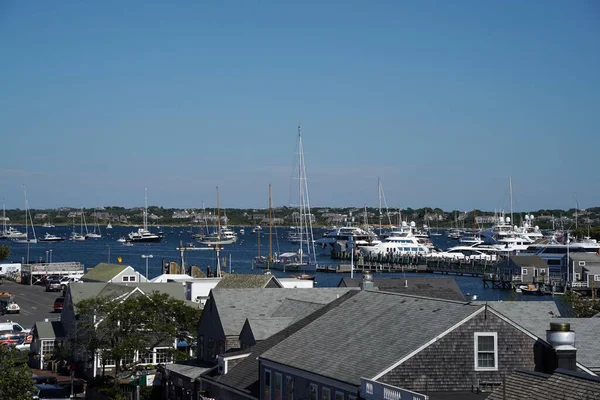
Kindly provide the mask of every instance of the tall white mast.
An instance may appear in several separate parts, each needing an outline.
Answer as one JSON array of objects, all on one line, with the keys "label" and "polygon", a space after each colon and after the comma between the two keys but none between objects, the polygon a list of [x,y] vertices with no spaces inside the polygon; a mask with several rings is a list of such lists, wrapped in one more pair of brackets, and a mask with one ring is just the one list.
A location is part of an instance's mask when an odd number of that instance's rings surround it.
[{"label": "tall white mast", "polygon": [[514,224],[513,215],[513,203],[512,184],[512,179],[513,178],[509,177],[509,183],[510,201],[510,208],[511,220],[511,224]]},{"label": "tall white mast", "polygon": [[379,218],[379,234],[381,234],[382,230],[382,219],[381,200],[381,182],[379,176],[378,178],[378,198]]},{"label": "tall white mast", "polygon": [[578,225],[578,203],[576,194],[574,195],[575,199],[576,206],[575,209],[575,228],[577,231]]},{"label": "tall white mast", "polygon": [[143,220],[144,230],[146,231],[148,230],[147,215],[147,188],[145,188],[145,204],[143,216]]}]

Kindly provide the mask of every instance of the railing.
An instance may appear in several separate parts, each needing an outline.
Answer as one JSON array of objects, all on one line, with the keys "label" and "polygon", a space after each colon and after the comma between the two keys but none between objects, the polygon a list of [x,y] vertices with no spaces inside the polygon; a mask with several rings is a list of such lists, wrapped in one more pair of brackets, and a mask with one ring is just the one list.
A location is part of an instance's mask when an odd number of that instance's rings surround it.
[{"label": "railing", "polygon": [[586,288],[588,287],[588,283],[586,282],[572,282],[571,286],[574,287]]},{"label": "railing", "polygon": [[21,269],[22,273],[33,274],[41,274],[49,272],[58,272],[62,271],[69,272],[79,271],[84,272],[84,267],[82,263],[76,262],[59,262],[57,263],[51,263],[29,264],[23,264]]}]

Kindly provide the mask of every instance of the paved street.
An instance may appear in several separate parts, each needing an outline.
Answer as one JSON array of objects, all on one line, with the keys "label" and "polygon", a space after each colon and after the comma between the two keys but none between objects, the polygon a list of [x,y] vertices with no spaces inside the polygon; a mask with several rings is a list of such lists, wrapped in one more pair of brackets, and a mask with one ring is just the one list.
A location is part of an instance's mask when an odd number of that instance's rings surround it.
[{"label": "paved street", "polygon": [[62,296],[62,292],[45,292],[45,286],[38,285],[30,286],[4,280],[0,287],[0,291],[12,292],[15,296],[15,301],[21,308],[20,314],[7,314],[0,317],[0,321],[12,321],[17,322],[25,328],[30,329],[36,321],[44,321],[44,319],[55,320],[60,320],[60,313],[53,313],[53,303],[56,298]]}]

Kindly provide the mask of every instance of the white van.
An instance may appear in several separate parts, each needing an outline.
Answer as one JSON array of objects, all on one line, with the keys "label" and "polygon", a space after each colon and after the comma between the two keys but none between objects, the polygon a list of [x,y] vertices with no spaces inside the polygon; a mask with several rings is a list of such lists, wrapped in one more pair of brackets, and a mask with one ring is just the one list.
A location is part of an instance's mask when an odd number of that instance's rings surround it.
[{"label": "white van", "polygon": [[24,328],[18,323],[10,321],[5,321],[7,322],[0,322],[0,332],[12,331],[13,332],[19,332],[30,333],[30,329],[26,329]]},{"label": "white van", "polygon": [[0,264],[0,277],[4,277],[21,272],[21,263],[3,263],[5,264]]}]

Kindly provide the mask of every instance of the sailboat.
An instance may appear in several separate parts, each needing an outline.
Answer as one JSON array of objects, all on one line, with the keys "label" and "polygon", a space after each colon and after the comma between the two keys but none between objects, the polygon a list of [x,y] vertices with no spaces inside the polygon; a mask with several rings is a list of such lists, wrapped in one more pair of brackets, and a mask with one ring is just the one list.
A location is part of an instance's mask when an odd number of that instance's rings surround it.
[{"label": "sailboat", "polygon": [[7,227],[7,220],[6,216],[5,205],[3,201],[3,229],[0,233],[0,239],[22,239],[27,237],[26,234],[21,232],[17,230],[12,227]]},{"label": "sailboat", "polygon": [[220,204],[218,187],[216,188],[217,194],[217,227],[216,232],[210,235],[204,237],[200,240],[200,243],[210,245],[221,245],[232,244],[237,240],[237,236],[228,235],[224,237],[221,224],[220,211]]},{"label": "sailboat", "polygon": [[106,227],[106,229],[113,229],[113,227],[111,223],[109,221]]},{"label": "sailboat", "polygon": [[86,239],[86,235],[84,235],[84,226],[85,224],[85,229],[87,234],[87,226],[85,223],[85,219],[84,215],[83,206],[81,207],[80,218],[80,233],[75,232],[75,228],[74,217],[73,220],[73,230],[71,234],[70,239],[72,241],[85,241]]},{"label": "sailboat", "polygon": [[[26,189],[24,185],[25,207],[25,237],[21,238],[13,239],[13,243],[27,243],[31,244],[33,243],[37,243],[37,239],[31,215],[29,209],[26,191]],[[31,225],[32,233],[33,237],[29,239],[28,232],[28,223],[32,224]]]},{"label": "sailboat", "polygon": [[301,232],[298,236],[298,243],[299,247],[297,252],[288,252],[280,254],[278,262],[271,263],[271,268],[286,271],[297,271],[312,265],[316,266],[316,256],[311,215],[307,181],[300,126],[298,126],[297,147],[298,163],[297,168],[298,178],[298,220],[299,224],[297,232]]},{"label": "sailboat", "polygon": [[96,213],[95,216],[95,222],[94,226],[93,231],[86,234],[86,238],[94,238],[94,239],[103,237],[102,236],[100,230],[99,224],[98,221]]},{"label": "sailboat", "polygon": [[143,213],[143,228],[140,228],[136,231],[129,233],[128,237],[130,242],[137,242],[154,243],[162,241],[162,236],[155,234],[151,233],[148,229],[147,192],[147,188],[145,188],[145,205]]},{"label": "sailboat", "polygon": [[273,223],[272,198],[271,185],[269,185],[269,253],[268,257],[262,256],[260,254],[260,231],[257,236],[258,243],[258,256],[254,260],[255,263],[259,264],[263,264],[265,265],[258,268],[266,268],[268,271],[273,263],[279,263],[280,261],[277,256],[277,254],[273,255],[273,244],[272,240],[273,234]]}]

